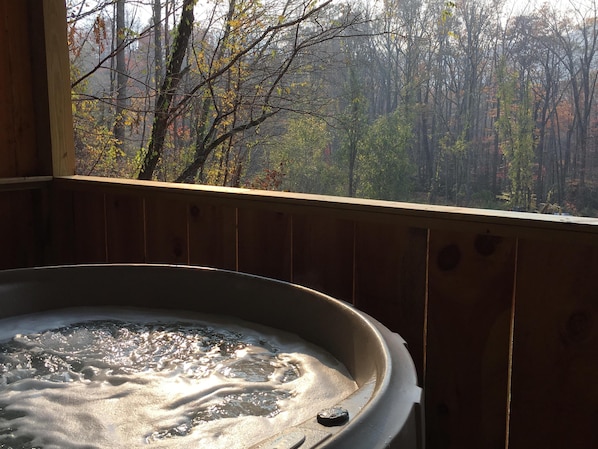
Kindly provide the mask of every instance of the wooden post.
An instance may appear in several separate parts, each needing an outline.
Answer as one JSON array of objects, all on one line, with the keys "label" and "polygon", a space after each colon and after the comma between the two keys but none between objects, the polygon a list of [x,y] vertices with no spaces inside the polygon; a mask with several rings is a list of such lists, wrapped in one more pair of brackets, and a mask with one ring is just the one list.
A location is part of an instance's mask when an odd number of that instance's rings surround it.
[{"label": "wooden post", "polygon": [[74,142],[70,82],[70,65],[68,51],[66,20],[66,8],[64,0],[43,0],[44,29],[46,64],[46,71],[48,90],[48,103],[51,139],[53,176],[66,176],[75,174]]}]

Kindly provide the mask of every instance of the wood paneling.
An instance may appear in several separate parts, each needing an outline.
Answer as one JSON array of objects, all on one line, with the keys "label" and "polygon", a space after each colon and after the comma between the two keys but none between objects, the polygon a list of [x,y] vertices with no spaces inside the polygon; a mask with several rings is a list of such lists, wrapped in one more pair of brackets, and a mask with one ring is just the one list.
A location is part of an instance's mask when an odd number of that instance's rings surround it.
[{"label": "wood paneling", "polygon": [[145,199],[146,259],[150,263],[188,264],[188,202],[175,199],[166,195],[156,195]]},{"label": "wood paneling", "polygon": [[145,261],[145,231],[144,202],[142,197],[130,195],[106,194],[106,228],[107,250],[107,261],[111,263],[140,263]]},{"label": "wood paneling", "polygon": [[191,264],[231,270],[236,270],[237,233],[236,226],[236,209],[232,207],[212,204],[206,201],[195,200],[190,203],[189,210],[189,259]]},{"label": "wood paneling", "polygon": [[273,278],[281,280],[290,281],[292,276],[292,247],[291,218],[288,214],[275,210],[258,208],[238,207],[238,270],[244,272]]},{"label": "wood paneling", "polygon": [[[18,222],[22,219],[21,214],[14,214],[13,209],[12,192],[0,192],[0,269],[13,268],[19,267],[18,258],[16,253],[19,242],[14,234],[15,227],[18,226]],[[24,209],[25,213],[28,210]]]},{"label": "wood paneling", "polygon": [[417,368],[419,379],[423,380],[424,366],[424,332],[426,285],[427,235],[427,231],[422,229],[408,228],[397,224],[368,222],[357,222],[356,229],[355,271],[355,304],[358,308],[375,317],[385,325],[400,334],[406,341]]},{"label": "wood paneling", "polygon": [[54,183],[52,187],[52,213],[51,220],[52,234],[51,257],[52,263],[57,265],[66,264],[71,264],[76,262],[75,251],[75,243],[74,200],[73,202],[74,194],[72,190],[61,188]]},{"label": "wood paneling", "polygon": [[103,263],[107,262],[105,209],[104,200],[104,194],[100,192],[87,192],[77,191],[73,193],[73,210],[74,230],[73,234],[70,238],[74,239],[74,252],[75,258],[74,262],[79,263]]},{"label": "wood paneling", "polygon": [[0,178],[42,175],[38,168],[36,141],[36,117],[32,86],[33,80],[31,61],[31,32],[29,19],[28,2],[7,0],[0,0],[0,70]]},{"label": "wood paneling", "polygon": [[533,447],[578,449],[598,447],[598,362],[598,291],[596,284],[598,273],[598,246],[540,242],[525,240],[519,243],[513,359],[510,449],[520,449]]},{"label": "wood paneling", "polygon": [[57,177],[55,184],[68,186],[68,188],[89,190],[98,189],[104,192],[123,193],[136,193],[141,195],[164,194],[184,200],[200,198],[215,204],[237,207],[248,204],[250,209],[274,210],[290,214],[317,214],[352,221],[371,221],[395,223],[414,228],[446,231],[450,230],[475,234],[484,234],[549,241],[576,241],[594,244],[598,241],[598,218],[589,218],[513,212],[391,202],[378,200],[322,196],[297,193],[261,191],[201,185],[195,185],[84,176]]},{"label": "wood paneling", "polygon": [[0,192],[0,269],[28,267],[41,264],[43,259],[44,243],[42,239],[40,223],[39,202],[34,191],[26,190],[16,191]]},{"label": "wood paneling", "polygon": [[105,263],[107,259],[106,248],[106,240],[104,194],[96,191],[72,191],[60,189],[53,189],[52,198],[52,256],[51,263],[59,265],[81,263]]},{"label": "wood paneling", "polygon": [[320,214],[298,214],[293,216],[293,282],[312,288],[348,302],[353,302],[354,246],[354,231],[355,225],[352,221]]},{"label": "wood paneling", "polygon": [[[50,127],[50,113],[54,107],[49,101],[51,94],[48,87],[46,48],[46,43],[44,38],[45,20],[43,8],[40,8],[40,0],[25,0],[28,5],[29,27],[34,32],[30,35],[31,43],[30,58],[33,78],[30,88],[34,99],[35,130],[37,166],[35,172],[37,176],[49,176],[53,175],[52,137]],[[70,97],[70,91],[61,94]],[[72,123],[67,123],[66,126],[72,127]]]},{"label": "wood paneling", "polygon": [[515,243],[513,239],[464,233],[434,231],[430,233],[428,311],[425,387],[426,395],[426,426],[428,437],[427,448],[492,449],[504,449],[507,417],[509,349],[515,260]]}]

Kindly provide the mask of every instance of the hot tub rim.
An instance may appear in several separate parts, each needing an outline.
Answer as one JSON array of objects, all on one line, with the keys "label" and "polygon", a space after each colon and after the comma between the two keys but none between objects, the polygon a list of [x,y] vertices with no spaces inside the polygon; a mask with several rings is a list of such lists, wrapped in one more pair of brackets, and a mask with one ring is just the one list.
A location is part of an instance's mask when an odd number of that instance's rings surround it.
[{"label": "hot tub rim", "polygon": [[[392,434],[403,427],[412,418],[414,411],[421,403],[421,390],[417,385],[417,378],[415,368],[402,339],[382,325],[374,318],[361,311],[353,305],[306,286],[253,274],[215,268],[188,265],[135,263],[131,264],[82,264],[56,265],[26,268],[18,268],[0,271],[0,294],[6,277],[26,278],[31,274],[52,273],[56,270],[61,270],[59,277],[72,270],[125,270],[156,270],[170,272],[213,273],[217,276],[232,277],[266,285],[276,285],[284,289],[322,301],[327,306],[332,305],[360,323],[367,328],[370,335],[375,337],[377,348],[381,348],[382,357],[375,358],[376,370],[376,382],[374,391],[359,413],[351,417],[350,426],[365,426],[368,432],[388,434],[387,442],[383,437],[382,445],[370,445],[367,449],[394,447]],[[336,448],[346,447],[348,432],[339,431],[334,433],[325,447]],[[380,409],[389,409],[398,413],[391,422],[380,413]],[[33,310],[31,312],[61,308],[61,306]],[[346,363],[338,355],[323,346],[343,363]],[[397,407],[396,401],[406,401],[405,406]],[[401,388],[395,388],[398,376],[400,380]],[[359,387],[363,386],[364,381],[362,377]],[[9,312],[8,316],[20,314]],[[273,325],[259,321],[260,324]],[[201,308],[194,311],[204,312]],[[306,337],[298,332],[301,337]]]}]

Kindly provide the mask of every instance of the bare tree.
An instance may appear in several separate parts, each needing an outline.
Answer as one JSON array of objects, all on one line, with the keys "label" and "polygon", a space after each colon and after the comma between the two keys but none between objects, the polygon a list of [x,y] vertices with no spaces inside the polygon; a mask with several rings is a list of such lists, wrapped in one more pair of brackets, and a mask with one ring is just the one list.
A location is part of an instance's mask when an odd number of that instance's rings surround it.
[{"label": "bare tree", "polygon": [[[303,57],[316,49],[318,45],[343,35],[356,18],[345,11],[332,9],[332,0],[316,3],[304,0],[288,0],[284,3],[276,2],[260,6],[243,0],[230,0],[221,22],[220,37],[215,40],[203,39],[188,46],[193,21],[192,2],[186,1],[169,61],[169,65],[160,95],[164,98],[156,112],[151,139],[140,170],[139,179],[151,179],[162,155],[166,129],[175,117],[188,111],[193,102],[200,99],[202,106],[196,122],[196,134],[192,159],[177,175],[175,181],[193,181],[211,153],[217,148],[230,143],[236,136],[255,128],[282,111],[301,109],[302,85],[297,76],[290,80],[290,74],[299,74]],[[176,90],[183,70],[192,70],[197,81],[184,92]],[[186,50],[191,50],[188,67],[181,68]],[[215,24],[211,36],[218,34]],[[218,15],[215,9],[212,16]]]},{"label": "bare tree", "polygon": [[[125,51],[118,51],[116,54],[116,107],[114,125],[114,136],[120,146],[125,139],[124,120],[124,115],[127,105],[127,82],[128,80],[125,56]],[[115,38],[116,48],[124,48],[125,41],[128,33],[125,28],[125,0],[116,0],[116,27]]]},{"label": "bare tree", "polygon": [[554,31],[560,43],[560,51],[562,51],[562,62],[569,72],[574,105],[577,147],[575,167],[578,171],[576,176],[579,180],[578,193],[578,202],[583,202],[586,181],[590,125],[596,87],[598,79],[598,72],[595,68],[595,60],[598,55],[598,28],[597,5],[594,1],[590,8],[583,10],[577,7],[574,12],[578,19],[579,26],[575,29],[566,29],[567,23],[562,21],[559,27],[555,27]]},{"label": "bare tree", "polygon": [[186,53],[194,22],[194,14],[193,9],[197,0],[185,0],[183,4],[181,18],[176,32],[176,36],[167,65],[166,72],[157,100],[151,135],[147,151],[144,157],[138,179],[151,179],[153,173],[160,157],[166,136],[167,128],[172,112],[172,102],[182,75],[181,69]]}]

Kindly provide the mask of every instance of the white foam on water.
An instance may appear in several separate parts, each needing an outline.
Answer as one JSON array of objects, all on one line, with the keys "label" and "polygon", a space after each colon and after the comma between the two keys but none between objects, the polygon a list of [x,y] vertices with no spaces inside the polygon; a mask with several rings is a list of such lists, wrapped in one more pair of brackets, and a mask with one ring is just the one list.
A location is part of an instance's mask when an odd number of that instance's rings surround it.
[{"label": "white foam on water", "polygon": [[[134,447],[236,449],[246,448],[289,427],[314,417],[319,410],[335,405],[358,388],[344,366],[325,351],[289,333],[228,318],[168,312],[155,312],[125,309],[95,309],[81,308],[42,313],[0,320],[0,447],[57,449],[84,448],[130,448]],[[74,325],[82,322],[90,323],[89,327]],[[112,323],[103,328],[99,321]]]}]

